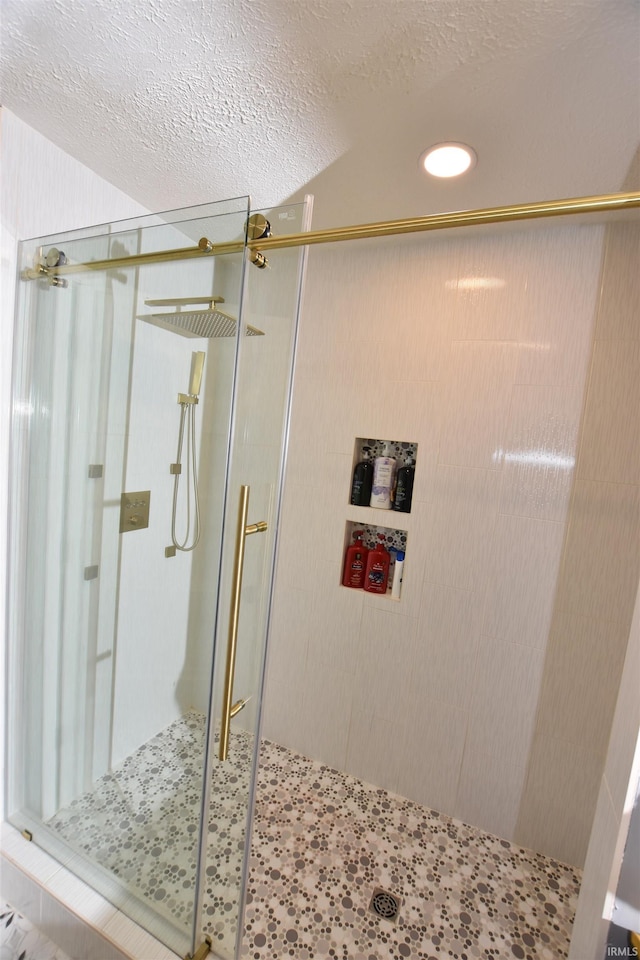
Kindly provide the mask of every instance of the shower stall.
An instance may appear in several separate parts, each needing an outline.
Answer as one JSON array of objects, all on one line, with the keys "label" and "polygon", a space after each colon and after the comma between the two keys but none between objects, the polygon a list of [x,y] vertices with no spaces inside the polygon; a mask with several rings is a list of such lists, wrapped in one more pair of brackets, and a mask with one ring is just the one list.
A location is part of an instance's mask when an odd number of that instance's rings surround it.
[{"label": "shower stall", "polygon": [[[432,943],[461,956],[460,937],[520,957],[539,938],[542,957],[567,955],[575,902],[601,784],[631,626],[640,569],[640,495],[637,429],[639,351],[637,271],[640,193],[471,211],[307,233],[308,204],[263,211],[281,236],[264,236],[265,224],[244,199],[24,243],[14,366],[8,815],[11,823],[179,955],[237,957],[377,955],[427,957]],[[388,512],[348,502],[353,470],[362,452],[390,445],[416,460],[411,511]],[[403,545],[406,554],[401,598],[342,586],[343,555],[358,527]],[[327,243],[311,256],[298,352],[285,503],[278,521],[304,244]],[[395,927],[376,927],[366,906],[370,896],[402,907]],[[271,639],[263,726],[260,717],[267,624]],[[587,213],[584,217],[526,226],[509,221]],[[257,798],[253,864],[246,861],[254,794]],[[525,878],[522,910],[504,906]],[[247,938],[241,947],[244,891]]]},{"label": "shower stall", "polygon": [[[7,813],[12,824],[181,956],[196,954],[207,937],[219,957],[235,957],[256,759],[266,633],[269,614],[304,248],[278,252],[271,269],[254,269],[246,255],[246,235],[252,214],[247,197],[23,242],[14,364],[10,566],[10,657]],[[295,232],[307,229],[308,203],[263,212]]]}]

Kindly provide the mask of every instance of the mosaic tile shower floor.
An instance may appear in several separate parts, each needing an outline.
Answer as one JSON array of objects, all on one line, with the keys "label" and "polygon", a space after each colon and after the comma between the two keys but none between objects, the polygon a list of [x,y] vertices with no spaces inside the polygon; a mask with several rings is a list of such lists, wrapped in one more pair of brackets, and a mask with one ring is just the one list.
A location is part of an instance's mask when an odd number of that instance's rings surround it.
[{"label": "mosaic tile shower floor", "polygon": [[[581,873],[571,867],[519,847],[269,743],[262,742],[242,955],[247,960],[317,960],[424,960],[488,958],[531,960],[560,960],[567,956]],[[121,876],[166,915],[185,923],[190,911],[198,810],[199,765],[196,759],[204,737],[203,717],[190,713],[140,749],[117,771],[98,782],[95,790],[56,815],[50,825]],[[234,798],[246,794],[251,746],[250,737],[236,732],[230,753],[231,763],[214,771],[214,802],[209,824],[209,854],[204,905],[205,930],[226,953],[231,949],[243,844],[243,824]],[[370,914],[368,905],[375,886],[390,890],[403,899],[396,924]]]},{"label": "mosaic tile shower floor", "polygon": [[[195,876],[201,796],[205,724],[204,714],[189,712],[142,746],[112,772],[99,779],[91,790],[49,819],[48,826],[67,841],[71,847],[119,878],[135,899],[151,906],[154,911],[189,935],[193,918]],[[237,913],[244,846],[244,830],[253,738],[238,730],[232,736],[228,762],[214,765],[212,797],[209,814],[207,866],[203,903],[204,932],[210,934],[222,952],[231,953],[235,940],[234,918]]]}]

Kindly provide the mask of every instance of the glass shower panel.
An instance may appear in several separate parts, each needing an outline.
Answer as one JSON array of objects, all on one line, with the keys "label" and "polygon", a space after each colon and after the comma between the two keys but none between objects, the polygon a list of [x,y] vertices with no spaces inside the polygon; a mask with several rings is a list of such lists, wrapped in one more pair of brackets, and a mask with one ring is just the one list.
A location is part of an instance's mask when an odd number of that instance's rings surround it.
[{"label": "glass shower panel", "polygon": [[[28,515],[26,524],[13,527],[18,538],[21,564],[14,567],[14,590],[21,576],[25,602],[12,608],[15,616],[21,614],[24,657],[21,679],[22,699],[14,686],[16,710],[23,711],[12,748],[23,772],[13,783],[17,803],[46,819],[86,787],[91,777],[92,690],[89,663],[95,638],[96,600],[90,569],[97,532],[93,520],[96,508],[95,486],[88,482],[89,465],[102,460],[98,451],[104,438],[100,414],[105,388],[102,359],[105,338],[109,336],[111,305],[108,276],[89,274],[69,289],[49,287],[38,281],[25,287],[26,303],[18,335],[22,339],[21,366],[17,369],[18,385],[14,399],[14,452],[21,458],[13,478],[13,493]],[[93,246],[94,255],[106,256],[109,240],[101,237]],[[91,245],[85,244],[77,252],[85,257]]]},{"label": "glass shower panel", "polygon": [[[210,676],[215,640],[211,624],[215,620],[235,363],[235,325],[226,339],[185,338],[177,312],[209,309],[223,286],[231,307],[239,306],[244,264],[242,244],[249,206],[242,200],[159,216],[23,244],[22,266],[29,269],[38,250],[61,249],[68,265],[118,259],[114,267],[65,273],[66,285],[50,286],[46,278],[23,282],[16,343],[12,482],[10,770],[8,819],[148,930],[182,955],[194,948],[196,874],[209,692],[201,677]],[[192,352],[204,353],[204,375],[198,398],[192,397],[202,533],[197,547],[189,552],[172,549],[172,518],[180,410],[177,394],[189,395]],[[194,246],[204,234],[214,243],[235,241],[239,251],[220,257],[130,264],[127,257]],[[186,490],[191,485],[191,513],[195,513],[193,477],[184,461],[175,508],[177,527],[186,524]],[[126,532],[121,525],[123,499],[131,503],[134,520]],[[139,516],[148,507],[148,526]]]},{"label": "glass shower panel", "polygon": [[[259,749],[259,721],[283,469],[304,249],[270,251],[268,269],[246,268],[241,314],[244,333],[250,326],[260,331],[260,335],[240,336],[230,462],[227,484],[228,500],[225,522],[220,602],[216,632],[218,639],[214,675],[211,728],[208,829],[204,829],[199,899],[200,929],[212,939],[214,952],[224,958],[238,957],[242,932],[242,897],[249,853],[248,840]],[[261,211],[271,223],[273,233],[295,233],[307,230],[311,207],[308,202]],[[236,648],[233,676],[227,669],[229,645],[233,640],[232,596],[237,577],[238,541],[244,539],[244,562],[238,599]],[[225,684],[229,680],[227,702],[235,712],[231,720],[227,750],[224,737]],[[229,291],[238,290],[237,266],[225,264]],[[246,519],[239,524],[239,512],[242,501],[248,504]],[[267,529],[252,531],[263,520]],[[246,537],[242,526],[249,525]]]}]

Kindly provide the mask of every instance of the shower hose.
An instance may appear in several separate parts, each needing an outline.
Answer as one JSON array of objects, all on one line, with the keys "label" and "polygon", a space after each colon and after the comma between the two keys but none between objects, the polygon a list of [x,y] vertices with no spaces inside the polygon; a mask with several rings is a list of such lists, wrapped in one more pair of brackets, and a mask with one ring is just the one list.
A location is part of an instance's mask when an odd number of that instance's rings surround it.
[{"label": "shower hose", "polygon": [[[176,534],[176,523],[178,496],[181,474],[181,469],[176,470],[174,481],[171,536],[173,545],[180,551],[189,552],[195,549],[200,539],[200,519],[197,472],[195,430],[195,403],[180,402],[181,411],[176,463],[181,468],[182,460],[182,453],[186,424],[187,443],[186,458],[186,482],[187,486],[186,495],[186,532],[183,540],[179,541]],[[192,496],[193,495],[194,511],[193,538],[190,544],[192,517]]]}]

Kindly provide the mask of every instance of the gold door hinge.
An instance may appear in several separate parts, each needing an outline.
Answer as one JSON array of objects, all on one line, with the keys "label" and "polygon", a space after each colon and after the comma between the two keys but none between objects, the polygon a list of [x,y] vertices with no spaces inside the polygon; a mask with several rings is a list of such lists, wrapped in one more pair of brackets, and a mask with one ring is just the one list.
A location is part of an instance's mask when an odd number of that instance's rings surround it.
[{"label": "gold door hinge", "polygon": [[205,936],[203,942],[193,955],[189,954],[186,955],[185,960],[204,960],[204,958],[208,956],[212,948],[212,941],[209,936]]},{"label": "gold door hinge", "polygon": [[21,834],[26,840],[31,842],[33,840],[33,836],[32,832],[25,828],[25,829],[21,831]]}]

